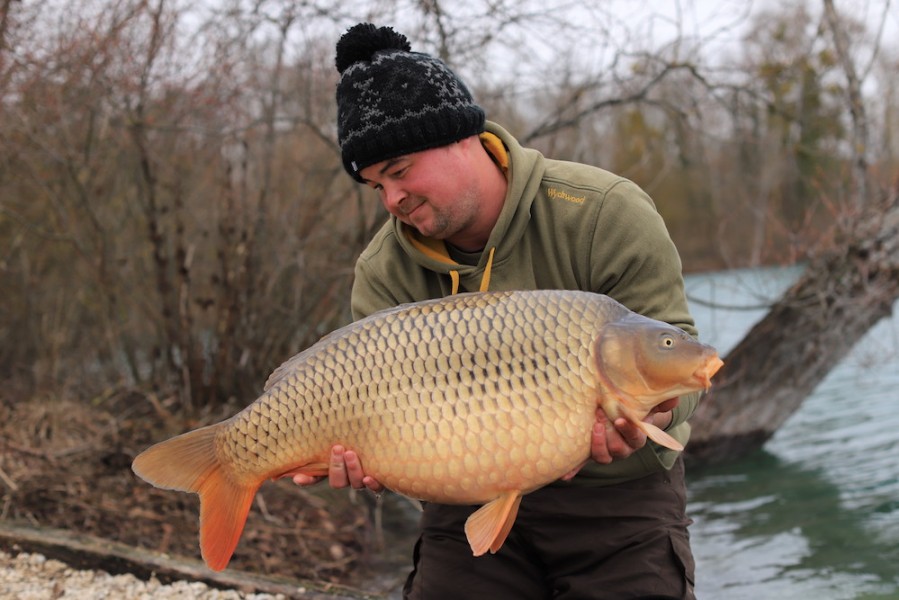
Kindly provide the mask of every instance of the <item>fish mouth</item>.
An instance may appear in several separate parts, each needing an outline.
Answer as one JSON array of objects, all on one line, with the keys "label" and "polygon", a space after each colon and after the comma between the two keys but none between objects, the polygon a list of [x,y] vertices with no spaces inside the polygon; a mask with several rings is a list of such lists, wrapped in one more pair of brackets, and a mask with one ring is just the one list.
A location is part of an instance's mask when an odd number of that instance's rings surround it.
[{"label": "fish mouth", "polygon": [[707,361],[694,372],[693,376],[697,382],[701,384],[706,391],[710,389],[711,385],[711,379],[725,363],[717,355]]}]

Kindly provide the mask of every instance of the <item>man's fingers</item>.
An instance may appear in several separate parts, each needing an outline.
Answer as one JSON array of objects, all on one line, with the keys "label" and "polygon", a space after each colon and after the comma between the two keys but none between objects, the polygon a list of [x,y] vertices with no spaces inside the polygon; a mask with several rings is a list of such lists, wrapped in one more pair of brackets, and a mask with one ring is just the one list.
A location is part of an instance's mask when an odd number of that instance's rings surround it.
[{"label": "man's fingers", "polygon": [[603,464],[608,464],[612,462],[613,458],[609,451],[606,434],[608,422],[604,417],[599,417],[598,421],[594,423],[591,439],[591,455],[596,462]]},{"label": "man's fingers", "polygon": [[[331,487],[337,489],[350,486],[358,490],[366,488],[377,494],[383,492],[386,488],[378,481],[372,477],[364,474],[361,461],[354,451],[345,449],[342,445],[336,445],[332,447],[329,461],[327,478]],[[326,477],[312,476],[302,473],[286,473],[284,477],[291,477],[294,483],[301,486],[311,485],[322,481]]]},{"label": "man's fingers", "polygon": [[346,487],[349,483],[345,458],[346,451],[343,446],[335,445],[332,449],[328,477],[331,487],[336,488],[341,488]]},{"label": "man's fingers", "polygon": [[364,475],[360,461],[355,452],[351,450],[346,450],[343,456],[345,467],[345,473],[350,486],[355,489],[361,489],[365,487],[363,481]]},{"label": "man's fingers", "polygon": [[[623,418],[617,418],[613,424],[603,415],[598,418],[597,425],[602,424],[604,435],[600,441],[597,436],[597,428],[594,426],[594,446],[592,450],[594,459],[604,464],[608,464],[614,460],[626,458],[645,445],[646,437],[642,430]],[[597,447],[597,444],[603,444],[605,447]]]},{"label": "man's fingers", "polygon": [[364,486],[376,494],[382,493],[386,489],[379,482],[372,477],[368,476],[365,476],[362,481]]},{"label": "man's fingers", "polygon": [[[624,418],[618,417],[613,424],[602,409],[597,409],[596,417],[591,436],[591,456],[597,463],[608,464],[617,459],[626,458],[645,445],[647,437],[641,428]],[[677,398],[665,402],[676,406]],[[566,478],[573,474],[566,474]]]},{"label": "man's fingers", "polygon": [[372,477],[364,474],[363,466],[357,454],[351,450],[346,450],[344,454],[347,478],[351,487],[358,490],[366,488],[375,493],[379,493],[383,492],[385,488],[378,481]]},{"label": "man's fingers", "polygon": [[646,435],[640,428],[623,418],[620,418],[615,421],[615,429],[624,445],[614,449],[626,453],[625,456],[644,446],[646,442]]},{"label": "man's fingers", "polygon": [[325,479],[325,477],[321,476],[312,476],[304,474],[296,474],[292,476],[292,481],[296,484],[300,486],[306,486],[315,484]]}]

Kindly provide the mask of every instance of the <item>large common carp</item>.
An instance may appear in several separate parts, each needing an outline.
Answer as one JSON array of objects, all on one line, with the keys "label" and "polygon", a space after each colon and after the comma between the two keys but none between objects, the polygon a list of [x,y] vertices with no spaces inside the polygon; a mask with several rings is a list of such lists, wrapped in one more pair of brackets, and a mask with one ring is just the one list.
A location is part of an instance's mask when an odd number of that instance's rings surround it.
[{"label": "large common carp", "polygon": [[600,405],[612,420],[621,416],[638,425],[654,442],[680,451],[682,445],[660,429],[642,421],[654,406],[670,398],[710,387],[710,378],[722,364],[714,349],[696,341],[679,328],[635,314],[608,296],[576,291],[518,291],[463,294],[384,310],[340,329],[285,362],[268,378],[263,395],[231,419],[169,439],[144,451],[133,461],[134,472],[155,486],[200,494],[200,543],[203,557],[210,569],[224,570],[239,540],[254,495],[263,482],[291,472],[326,475],[330,448],[337,443],[357,452],[366,473],[397,493],[432,502],[483,505],[466,523],[465,530],[475,556],[499,549],[514,522],[521,496],[558,479],[588,460],[596,408]]}]

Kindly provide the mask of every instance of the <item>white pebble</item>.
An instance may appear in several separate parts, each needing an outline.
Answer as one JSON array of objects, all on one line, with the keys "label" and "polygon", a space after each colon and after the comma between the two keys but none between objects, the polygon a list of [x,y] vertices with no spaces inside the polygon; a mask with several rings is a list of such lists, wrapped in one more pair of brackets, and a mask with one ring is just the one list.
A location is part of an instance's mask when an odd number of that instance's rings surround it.
[{"label": "white pebble", "polygon": [[0,600],[123,600],[188,600],[286,600],[282,594],[248,594],[234,590],[222,590],[211,588],[200,582],[178,581],[164,586],[155,578],[143,581],[130,574],[114,576],[102,571],[81,571],[70,568],[62,562],[47,558],[39,554],[22,553],[14,557],[0,550]]}]

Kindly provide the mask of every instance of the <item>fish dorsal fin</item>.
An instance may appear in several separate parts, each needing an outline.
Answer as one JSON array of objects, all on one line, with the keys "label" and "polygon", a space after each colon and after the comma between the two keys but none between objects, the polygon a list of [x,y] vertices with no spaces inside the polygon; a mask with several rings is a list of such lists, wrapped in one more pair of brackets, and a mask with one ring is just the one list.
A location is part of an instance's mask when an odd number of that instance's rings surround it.
[{"label": "fish dorsal fin", "polygon": [[511,491],[503,494],[480,508],[469,517],[465,525],[465,532],[474,555],[479,557],[489,551],[493,553],[497,552],[503,544],[511,529],[516,517],[522,496],[520,491]]},{"label": "fish dorsal fin", "polygon": [[652,440],[658,444],[667,448],[678,451],[682,451],[685,447],[674,438],[658,427],[654,425],[641,420],[634,421],[634,423]]}]

